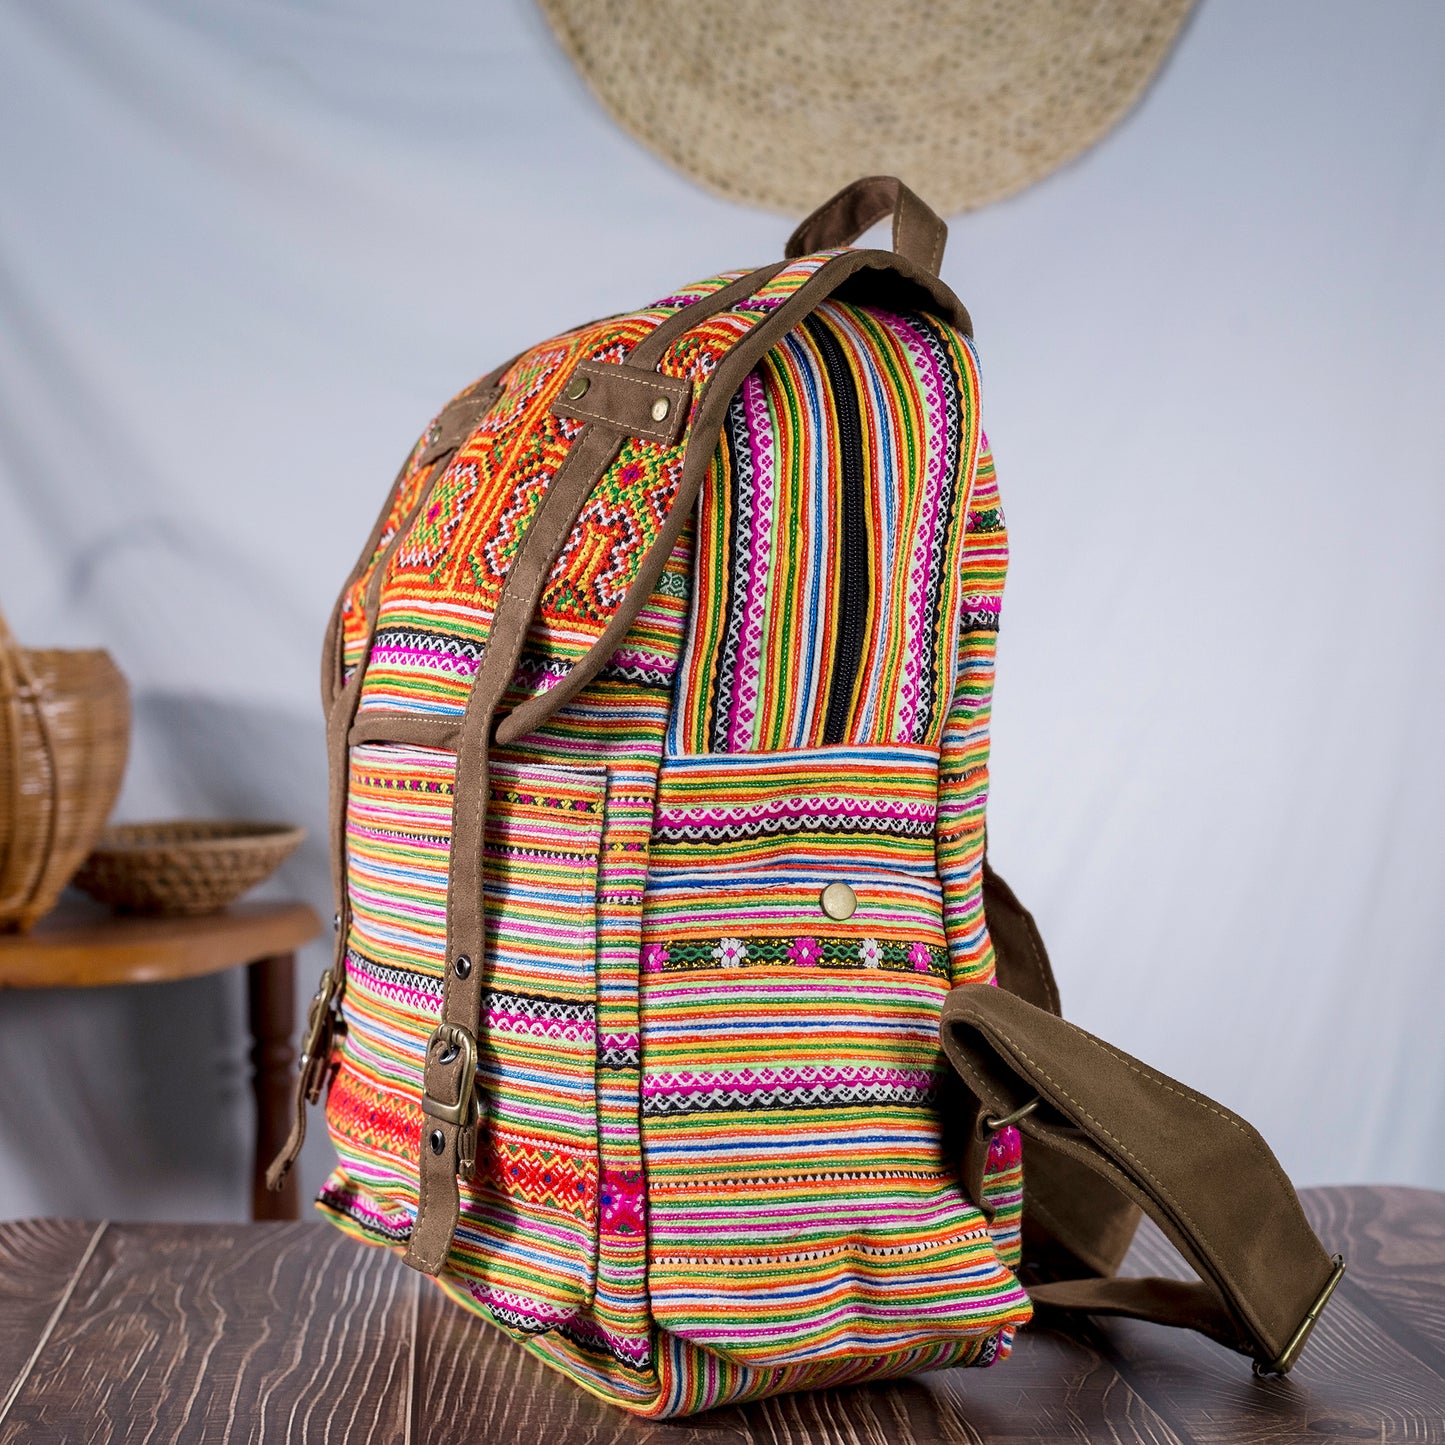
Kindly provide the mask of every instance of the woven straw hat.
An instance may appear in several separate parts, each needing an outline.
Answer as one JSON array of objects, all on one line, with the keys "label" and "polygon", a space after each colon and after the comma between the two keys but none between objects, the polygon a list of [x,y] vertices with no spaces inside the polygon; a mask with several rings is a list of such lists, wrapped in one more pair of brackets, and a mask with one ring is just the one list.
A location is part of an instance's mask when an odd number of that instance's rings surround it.
[{"label": "woven straw hat", "polygon": [[1072,159],[1103,136],[1135,103],[1163,61],[1194,0],[742,0],[538,0],[556,36],[604,105],[626,129],[692,178],[729,197],[796,214],[861,173],[897,173],[944,214],[970,209],[1014,193]]}]

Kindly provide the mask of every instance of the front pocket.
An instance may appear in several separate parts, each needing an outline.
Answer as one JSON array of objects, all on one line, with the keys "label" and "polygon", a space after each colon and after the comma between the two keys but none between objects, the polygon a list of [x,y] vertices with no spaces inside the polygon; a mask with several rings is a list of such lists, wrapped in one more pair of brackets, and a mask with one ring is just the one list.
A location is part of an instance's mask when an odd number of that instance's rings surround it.
[{"label": "front pocket", "polygon": [[597,887],[608,778],[604,770],[495,764],[485,858],[487,946],[477,1081],[485,1112],[474,1179],[463,1183],[463,1215],[450,1258],[474,1297],[514,1333],[533,1334],[565,1322],[589,1305],[594,1287],[598,1228],[597,1045]]},{"label": "front pocket", "polygon": [[[605,770],[495,764],[491,771],[485,858],[487,940],[478,1044],[478,1086],[483,1113],[474,1178],[461,1181],[461,1218],[446,1270],[448,1280],[515,1334],[534,1334],[564,1323],[586,1307],[594,1289],[598,1216],[596,1077],[596,936],[597,882],[607,783]],[[441,1016],[454,756],[437,751],[370,743],[353,748],[347,838],[352,915],[344,1006],[347,1028],[327,1115],[343,1166],[323,1190],[322,1206],[376,1237],[403,1239],[415,1217],[418,1154],[423,1123],[420,1101],[426,1042]]]},{"label": "front pocket", "polygon": [[[931,758],[891,758],[889,781],[869,786],[854,763],[820,777],[829,749],[805,756],[815,782],[799,782],[798,755],[669,759],[659,803],[662,823],[700,771],[726,767],[730,787],[710,804],[718,824],[691,839],[685,865],[654,868],[644,906],[642,953],[642,1118],[649,1204],[649,1285],[654,1316],[664,1329],[744,1363],[770,1365],[876,1355],[936,1343],[967,1347],[1029,1317],[1026,1296],[996,1255],[985,1219],[959,1188],[957,1160],[945,1143],[938,1098],[948,1070],[939,1045],[939,1017],[950,983],[940,888],[922,850],[932,851],[931,818],[922,838],[897,825],[906,808],[879,800],[924,795]],[[698,853],[721,843],[728,865],[697,868]],[[866,864],[848,866],[847,833]],[[878,864],[897,848],[896,867]]]}]

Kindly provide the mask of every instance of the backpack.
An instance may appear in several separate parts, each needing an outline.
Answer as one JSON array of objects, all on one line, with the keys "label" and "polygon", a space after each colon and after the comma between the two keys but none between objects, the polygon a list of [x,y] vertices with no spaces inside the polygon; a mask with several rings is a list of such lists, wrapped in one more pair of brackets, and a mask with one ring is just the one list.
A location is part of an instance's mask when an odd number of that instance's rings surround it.
[{"label": "backpack", "polygon": [[[1258,1133],[1227,1110],[1064,1021],[1038,928],[985,857],[989,713],[1006,542],[967,310],[938,278],[945,225],[894,177],[849,185],[799,226],[779,264],[722,274],[534,346],[460,393],[437,414],[404,463],[330,621],[321,673],[330,760],[336,950],[307,1018],[292,1136],[270,1172],[278,1188],[321,1094],[338,1161],[317,1206],[345,1234],[387,1248],[596,1396],[645,1416],[672,1416],[776,1393],[1002,1360],[1035,1308],[1135,1316],[1200,1330],[1273,1372],[1287,1371],[1344,1268],[1310,1232],[1293,1189]],[[1193,1281],[1117,1277],[1142,1207],[1197,1271]],[[891,214],[895,250],[849,249],[867,227]]]}]

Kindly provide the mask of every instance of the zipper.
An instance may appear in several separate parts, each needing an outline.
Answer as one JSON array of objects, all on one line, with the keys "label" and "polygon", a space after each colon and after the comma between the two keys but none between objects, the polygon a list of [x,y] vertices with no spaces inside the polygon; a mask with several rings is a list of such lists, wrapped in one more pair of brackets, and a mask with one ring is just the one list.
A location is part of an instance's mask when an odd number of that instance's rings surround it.
[{"label": "zipper", "polygon": [[839,341],[830,328],[814,314],[802,324],[822,356],[837,419],[841,469],[841,503],[839,523],[841,538],[842,564],[838,596],[839,622],[835,641],[822,740],[824,746],[844,741],[862,656],[870,588],[861,410],[857,386]]}]

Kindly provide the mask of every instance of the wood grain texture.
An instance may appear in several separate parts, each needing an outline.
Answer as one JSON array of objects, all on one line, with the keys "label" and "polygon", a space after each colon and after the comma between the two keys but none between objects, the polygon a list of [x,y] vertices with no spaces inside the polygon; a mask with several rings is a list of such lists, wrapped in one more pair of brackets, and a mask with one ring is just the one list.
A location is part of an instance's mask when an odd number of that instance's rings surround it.
[{"label": "wood grain texture", "polygon": [[[1335,1438],[1445,1443],[1445,1360],[1423,1358],[1409,1327],[1375,1294],[1379,1270],[1371,1265],[1367,1232],[1392,1240],[1419,1236],[1432,1216],[1440,1238],[1435,1270],[1445,1258],[1445,1195],[1398,1189],[1306,1191],[1311,1220],[1328,1249],[1345,1254],[1350,1270],[1319,1323],[1296,1368],[1285,1378],[1256,1379],[1242,1361],[1190,1332],[1167,1332],[1161,1349],[1160,1330],[1131,1320],[1085,1324],[1081,1335],[1100,1340],[1114,1369],[1138,1394],[1151,1401],[1178,1434],[1201,1445],[1234,1445],[1240,1442]],[[1146,1223],[1128,1259],[1129,1272],[1188,1275],[1182,1261],[1154,1227]],[[1409,1272],[1405,1290],[1435,1321],[1445,1320],[1445,1288],[1422,1256],[1420,1273]]]},{"label": "wood grain texture", "polygon": [[0,935],[0,988],[92,987],[164,981],[218,972],[262,957],[293,952],[321,933],[321,922],[311,908],[300,902],[238,903],[220,913],[198,917],[149,917],[116,915],[94,905],[68,901],[40,921],[29,935]]},{"label": "wood grain texture", "polygon": [[36,1348],[42,1346],[56,1320],[77,1272],[93,1246],[102,1226],[67,1220],[32,1220],[0,1227],[0,1414],[27,1372]]},{"label": "wood grain texture", "polygon": [[[321,1225],[108,1226],[84,1258],[94,1227],[58,1223],[0,1226],[0,1265],[11,1278],[0,1284],[0,1374],[23,1382],[0,1420],[0,1445],[16,1442],[323,1442],[338,1445],[807,1445],[1037,1445],[1041,1442],[1117,1442],[1121,1445],[1271,1445],[1334,1438],[1445,1443],[1445,1194],[1399,1188],[1307,1190],[1305,1205],[1327,1245],[1344,1251],[1352,1268],[1291,1378],[1256,1380],[1247,1361],[1185,1332],[1114,1320],[1026,1330],[1011,1360],[992,1370],[948,1370],[889,1384],[782,1397],[679,1422],[644,1422],[599,1403],[443,1296],[389,1253],[363,1249]],[[1130,1271],[1181,1273],[1179,1260],[1151,1228],[1130,1255]]]},{"label": "wood grain texture", "polygon": [[386,1254],[360,1248],[337,1233],[308,1223],[222,1226],[112,1225],[102,1236],[31,1370],[0,1423],[0,1445],[82,1441],[89,1445],[278,1445],[282,1442],[404,1441],[407,1437],[417,1289],[415,1279]]},{"label": "wood grain texture", "polygon": [[[1432,1207],[1433,1193],[1418,1190],[1350,1188],[1306,1191],[1304,1203],[1312,1225],[1331,1248],[1343,1248],[1349,1263],[1350,1296],[1367,1314],[1387,1313],[1392,1334],[1409,1331],[1411,1348],[1445,1376],[1445,1312],[1436,1303],[1445,1292],[1445,1212]],[[1349,1241],[1347,1247],[1330,1241]]]}]

